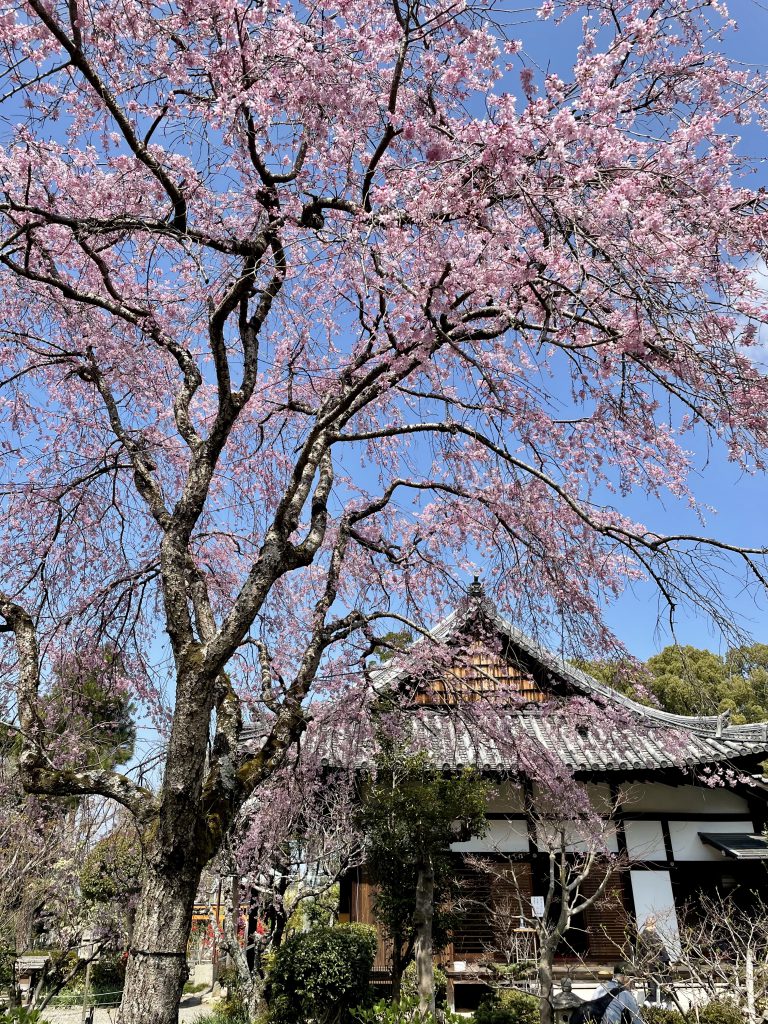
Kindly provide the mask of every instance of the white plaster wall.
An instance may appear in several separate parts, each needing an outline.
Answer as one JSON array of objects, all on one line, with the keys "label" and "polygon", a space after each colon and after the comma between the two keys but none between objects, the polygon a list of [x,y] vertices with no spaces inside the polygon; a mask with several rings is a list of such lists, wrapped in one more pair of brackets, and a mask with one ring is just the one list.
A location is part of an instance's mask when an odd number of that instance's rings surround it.
[{"label": "white plaster wall", "polygon": [[487,810],[491,812],[510,813],[522,813],[524,809],[524,796],[521,787],[509,782],[502,782],[495,788],[495,792],[488,804]]},{"label": "white plaster wall", "polygon": [[[538,848],[543,852],[551,848],[560,849],[560,836],[559,829],[548,828],[547,824],[538,822],[536,828]],[[594,847],[594,841],[582,839],[575,824],[565,828],[566,838],[566,852],[572,852],[583,853]],[[602,838],[606,848],[612,853],[618,853],[618,844],[614,823],[606,823],[605,833]]]},{"label": "white plaster wall", "polygon": [[622,803],[622,809],[626,811],[653,811],[667,813],[676,811],[690,813],[700,812],[705,813],[748,813],[748,805],[745,799],[726,788],[719,787],[712,789],[702,786],[685,786],[673,787],[660,784],[632,786],[625,790],[625,798]]},{"label": "white plaster wall", "polygon": [[630,876],[636,919],[639,927],[643,926],[648,917],[652,915],[656,918],[656,927],[672,958],[679,956],[680,948],[677,914],[671,885],[670,872],[666,870],[630,870]]},{"label": "white plaster wall", "polygon": [[611,792],[609,784],[605,783],[588,783],[586,789],[593,807],[600,812],[607,815],[613,810]]},{"label": "white plaster wall", "polygon": [[459,842],[451,844],[451,850],[457,852],[489,853],[494,852],[506,853],[511,852],[529,852],[527,823],[521,820],[511,821],[498,820],[489,822],[489,829],[486,835],[480,838],[474,837],[466,842]]},{"label": "white plaster wall", "polygon": [[754,831],[752,820],[745,819],[736,821],[669,821],[669,828],[673,851],[676,861],[724,861],[724,855],[699,839],[698,832],[721,833],[745,833],[750,834]]},{"label": "white plaster wall", "polygon": [[628,855],[635,860],[666,860],[667,858],[662,828],[660,821],[639,821],[627,820],[624,824]]}]

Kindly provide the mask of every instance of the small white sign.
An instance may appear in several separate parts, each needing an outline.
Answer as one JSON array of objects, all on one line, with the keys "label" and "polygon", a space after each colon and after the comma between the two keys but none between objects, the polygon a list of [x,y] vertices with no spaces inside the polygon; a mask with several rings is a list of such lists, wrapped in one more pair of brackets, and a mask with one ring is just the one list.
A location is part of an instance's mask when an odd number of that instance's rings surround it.
[{"label": "small white sign", "polygon": [[543,896],[531,896],[531,902],[532,912],[535,917],[539,918],[544,917],[545,901]]}]

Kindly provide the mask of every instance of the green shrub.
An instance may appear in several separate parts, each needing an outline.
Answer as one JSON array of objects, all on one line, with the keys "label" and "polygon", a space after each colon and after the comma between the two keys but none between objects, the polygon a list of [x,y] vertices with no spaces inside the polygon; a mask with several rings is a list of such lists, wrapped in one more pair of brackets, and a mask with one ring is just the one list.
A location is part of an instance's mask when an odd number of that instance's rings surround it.
[{"label": "green shrub", "polygon": [[404,995],[399,1003],[393,1003],[387,1000],[378,1001],[372,1007],[358,1007],[352,1011],[353,1020],[359,1024],[422,1024],[422,1019],[419,1013],[419,1003],[417,998]]},{"label": "green shrub", "polygon": [[736,1003],[725,1000],[711,1002],[699,1010],[699,1018],[700,1024],[743,1024],[744,1019],[740,1009]]},{"label": "green shrub", "polygon": [[41,1011],[24,1007],[16,1007],[7,1010],[0,1015],[0,1024],[39,1024],[41,1017]]},{"label": "green shrub", "polygon": [[685,1024],[685,1020],[680,1012],[676,1010],[645,1004],[641,1011],[644,1024]]},{"label": "green shrub", "polygon": [[62,991],[52,998],[50,1005],[56,1007],[61,1007],[82,1006],[83,997],[82,982],[80,988],[70,987],[64,988]]},{"label": "green shrub", "polygon": [[277,951],[269,979],[271,991],[270,1018],[275,1024],[303,1024],[310,1017],[319,1024],[329,1024],[348,1020],[351,1008],[365,1002],[368,995],[369,979],[377,947],[375,930],[370,925],[344,924],[332,927],[316,928],[309,932],[291,937]]},{"label": "green shrub", "polygon": [[236,1006],[228,1000],[215,1004],[212,1010],[194,1018],[193,1024],[249,1024],[247,1017],[244,1013],[240,1004]]},{"label": "green shrub", "polygon": [[538,998],[514,989],[497,991],[481,1002],[475,1014],[475,1024],[540,1024],[540,1006]]},{"label": "green shrub", "polygon": [[183,989],[183,994],[195,994],[205,990],[209,987],[205,982],[195,983],[189,981],[184,984]]},{"label": "green shrub", "polygon": [[[404,995],[398,1003],[393,1003],[387,1000],[382,1000],[369,1007],[359,1007],[352,1011],[352,1017],[356,1024],[436,1024],[431,1016],[425,1018],[420,1015],[418,998]],[[447,1010],[440,1015],[445,1024],[466,1024],[466,1019]]]},{"label": "green shrub", "polygon": [[[435,993],[435,1002],[437,1008],[442,1008],[446,1006],[447,998],[447,978],[445,974],[439,967],[435,966],[434,971]],[[411,962],[403,973],[401,990],[404,996],[417,996],[416,966],[415,962]]]},{"label": "green shrub", "polygon": [[125,962],[123,956],[119,954],[102,956],[91,964],[90,977],[90,989],[92,993],[113,993],[122,991],[125,980]]}]

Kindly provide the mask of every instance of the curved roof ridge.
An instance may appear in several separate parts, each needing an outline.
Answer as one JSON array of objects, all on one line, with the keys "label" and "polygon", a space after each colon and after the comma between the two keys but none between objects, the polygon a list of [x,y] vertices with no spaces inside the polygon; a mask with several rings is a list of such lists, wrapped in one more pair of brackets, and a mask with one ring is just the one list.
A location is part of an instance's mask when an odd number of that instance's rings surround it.
[{"label": "curved roof ridge", "polygon": [[[564,657],[553,652],[526,634],[501,614],[493,601],[486,594],[476,597],[470,597],[430,630],[424,632],[412,645],[416,647],[430,640],[440,643],[457,634],[472,613],[479,611],[489,619],[496,629],[527,655],[586,695],[600,698],[621,707],[645,720],[669,728],[676,728],[716,738],[768,740],[768,723],[752,723],[741,725],[730,725],[725,715],[684,716],[643,704],[621,693],[567,662]],[[408,674],[408,666],[393,664],[372,673],[376,690],[382,689]]]},{"label": "curved roof ridge", "polygon": [[768,723],[750,723],[742,725],[730,725],[725,715],[684,716],[641,703],[621,693],[568,662],[561,656],[544,647],[525,634],[509,620],[502,616],[492,601],[484,596],[484,611],[490,611],[498,628],[514,643],[535,659],[550,667],[559,675],[590,695],[598,695],[646,719],[651,719],[666,727],[680,728],[704,734],[737,738],[758,737],[768,740]]}]

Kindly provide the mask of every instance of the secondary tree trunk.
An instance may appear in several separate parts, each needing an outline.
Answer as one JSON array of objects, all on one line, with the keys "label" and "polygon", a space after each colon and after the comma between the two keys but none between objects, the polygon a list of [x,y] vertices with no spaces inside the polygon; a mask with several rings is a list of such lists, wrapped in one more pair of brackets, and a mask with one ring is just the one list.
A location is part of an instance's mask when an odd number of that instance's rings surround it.
[{"label": "secondary tree trunk", "polygon": [[417,989],[421,1016],[435,1013],[435,991],[433,957],[434,875],[432,864],[428,860],[419,870],[417,881],[414,919],[415,933],[414,953],[415,957]]},{"label": "secondary tree trunk", "polygon": [[538,968],[538,976],[540,991],[540,1008],[541,1024],[554,1024],[554,1018],[552,1002],[553,984],[553,953],[543,947],[539,957]]},{"label": "secondary tree trunk", "polygon": [[400,1001],[402,990],[402,978],[404,970],[404,959],[402,954],[402,950],[404,943],[400,937],[396,935],[393,939],[391,978],[392,1001],[396,1003]]},{"label": "secondary tree trunk", "polygon": [[745,979],[747,1010],[747,1018],[748,1024],[755,1024],[756,1020],[755,989],[755,976],[753,948],[751,942],[748,942],[745,957]]},{"label": "secondary tree trunk", "polygon": [[159,865],[150,858],[139,902],[127,964],[124,993],[118,1016],[118,1024],[177,1024],[179,1002],[187,975],[186,955],[194,901],[200,874],[194,863],[182,864],[175,870],[171,858],[163,857]]}]

